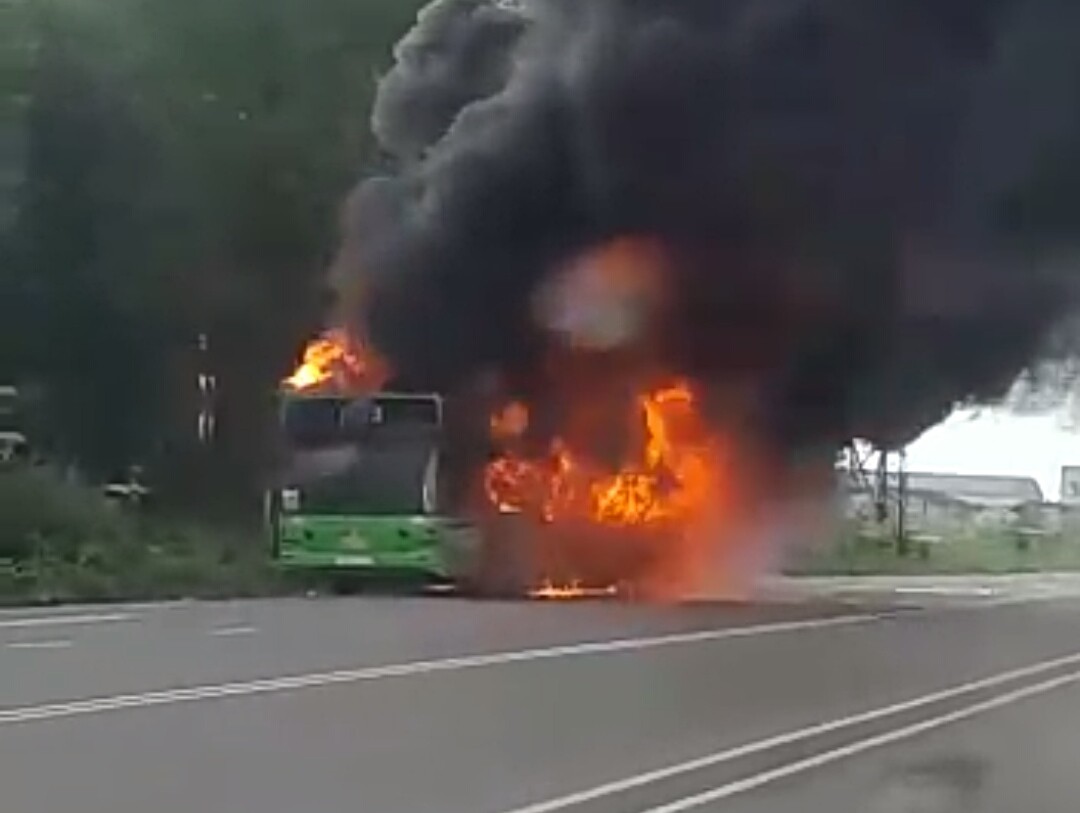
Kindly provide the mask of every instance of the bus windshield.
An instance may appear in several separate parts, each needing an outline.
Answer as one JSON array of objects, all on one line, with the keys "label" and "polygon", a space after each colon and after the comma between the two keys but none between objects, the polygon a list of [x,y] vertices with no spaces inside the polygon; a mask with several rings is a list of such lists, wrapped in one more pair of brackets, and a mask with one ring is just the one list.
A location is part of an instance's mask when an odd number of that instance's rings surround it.
[{"label": "bus windshield", "polygon": [[328,397],[287,399],[282,406],[281,419],[286,455],[281,485],[299,492],[300,511],[304,513],[335,514],[408,515],[430,513],[433,509],[433,494],[438,458],[437,428],[441,419],[441,405],[435,397],[382,395],[363,398]]}]

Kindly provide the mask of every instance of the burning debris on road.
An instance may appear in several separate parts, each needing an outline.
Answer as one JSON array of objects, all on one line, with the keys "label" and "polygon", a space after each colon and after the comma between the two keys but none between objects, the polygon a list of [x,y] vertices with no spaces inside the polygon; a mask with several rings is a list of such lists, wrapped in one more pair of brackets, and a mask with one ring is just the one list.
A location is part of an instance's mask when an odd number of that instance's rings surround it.
[{"label": "burning debris on road", "polygon": [[[343,248],[333,270],[347,322],[370,338],[401,378],[418,387],[453,393],[492,373],[529,417],[504,436],[509,451],[487,469],[488,492],[503,511],[531,505],[549,522],[568,500],[601,524],[668,515],[672,506],[705,501],[698,481],[764,480],[740,490],[788,496],[820,488],[794,461],[813,460],[812,471],[830,467],[836,445],[858,435],[892,447],[907,442],[962,400],[1000,397],[1075,306],[1080,206],[1080,52],[1072,41],[1080,26],[1080,5],[1068,0],[558,0],[435,0],[395,51],[397,63],[380,84],[373,127],[396,172],[361,183],[347,207]],[[668,409],[677,405],[710,428],[685,456],[664,445]],[[627,411],[645,413],[646,441],[608,437]],[[710,456],[724,437],[754,451],[717,469]],[[608,416],[602,431],[572,430],[590,412]],[[668,391],[656,381],[688,382]]]}]

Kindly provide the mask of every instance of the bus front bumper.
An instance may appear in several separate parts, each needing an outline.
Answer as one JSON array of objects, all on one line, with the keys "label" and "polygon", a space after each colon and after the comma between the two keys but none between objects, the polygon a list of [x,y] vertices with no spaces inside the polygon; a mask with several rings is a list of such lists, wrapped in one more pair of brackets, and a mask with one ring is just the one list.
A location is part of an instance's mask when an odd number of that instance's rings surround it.
[{"label": "bus front bumper", "polygon": [[285,515],[280,517],[275,548],[277,562],[282,568],[301,569],[402,572],[421,574],[437,578],[446,576],[446,567],[437,520],[421,516],[358,516]]}]

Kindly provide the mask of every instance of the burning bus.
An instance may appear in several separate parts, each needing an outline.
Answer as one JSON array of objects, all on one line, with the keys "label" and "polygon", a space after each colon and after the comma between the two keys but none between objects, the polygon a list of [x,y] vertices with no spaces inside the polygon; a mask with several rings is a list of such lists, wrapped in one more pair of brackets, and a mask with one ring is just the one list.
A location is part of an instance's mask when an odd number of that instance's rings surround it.
[{"label": "burning bus", "polygon": [[441,581],[449,576],[443,542],[451,529],[441,514],[444,503],[440,490],[441,438],[444,422],[443,399],[435,394],[381,392],[380,386],[385,377],[379,361],[342,331],[332,331],[309,345],[297,370],[281,384],[279,398],[278,467],[267,495],[267,517],[274,559],[287,568],[328,570],[336,573],[393,574]]},{"label": "burning bus", "polygon": [[[514,575],[506,561],[497,566],[501,579],[491,577],[492,544],[484,560],[478,524],[469,518],[466,470],[476,467],[485,451],[482,444],[462,442],[462,436],[449,431],[452,423],[460,430],[471,423],[457,417],[442,395],[425,392],[399,392],[385,389],[386,368],[371,351],[342,331],[331,331],[309,345],[296,372],[282,383],[279,395],[279,465],[267,499],[268,526],[274,559],[285,568],[326,571],[341,578],[381,577],[451,586],[490,593],[519,594],[528,590],[532,580]],[[461,450],[472,448],[468,461]]]},{"label": "burning bus", "polygon": [[[298,370],[281,387],[279,421],[282,462],[266,502],[274,557],[283,567],[365,576],[392,575],[443,584],[486,595],[562,598],[583,595],[644,593],[671,582],[694,526],[720,503],[720,447],[701,419],[691,386],[678,381],[644,390],[627,401],[627,439],[617,459],[601,460],[582,439],[600,435],[602,428],[586,419],[566,421],[567,432],[536,443],[530,406],[520,401],[477,396],[449,398],[439,394],[387,390],[387,369],[374,354],[343,332],[331,332],[310,345]],[[607,409],[596,412],[605,424],[613,424]]]},{"label": "burning bus", "polygon": [[270,498],[274,553],[281,563],[292,567],[390,569],[442,576],[437,529],[432,518],[437,513],[437,436],[441,429],[441,400],[435,395],[382,393],[353,397],[341,394],[284,391],[279,408],[283,463]]}]

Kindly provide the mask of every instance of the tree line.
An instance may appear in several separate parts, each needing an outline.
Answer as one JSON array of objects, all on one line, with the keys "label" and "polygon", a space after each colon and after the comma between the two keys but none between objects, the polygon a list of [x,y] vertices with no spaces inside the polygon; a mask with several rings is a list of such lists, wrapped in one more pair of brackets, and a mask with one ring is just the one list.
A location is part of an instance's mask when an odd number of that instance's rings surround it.
[{"label": "tree line", "polygon": [[[177,504],[253,505],[265,469],[276,384],[327,309],[324,269],[335,246],[338,204],[375,156],[367,116],[377,78],[389,61],[393,44],[414,20],[420,0],[29,0],[13,0],[0,15],[0,383],[15,382],[30,395],[33,442],[56,460],[74,464],[92,478],[109,477],[134,462],[144,466]],[[196,417],[207,395],[198,388],[199,374],[213,377],[214,442],[199,443]]]}]

